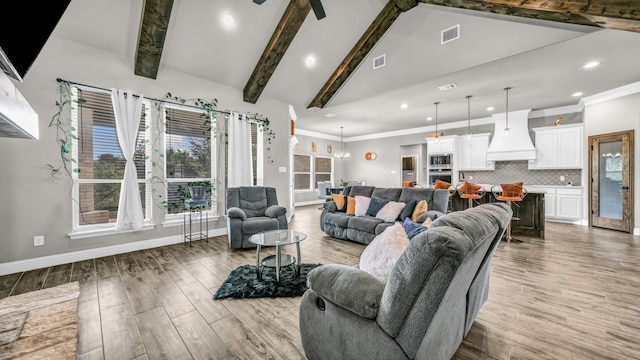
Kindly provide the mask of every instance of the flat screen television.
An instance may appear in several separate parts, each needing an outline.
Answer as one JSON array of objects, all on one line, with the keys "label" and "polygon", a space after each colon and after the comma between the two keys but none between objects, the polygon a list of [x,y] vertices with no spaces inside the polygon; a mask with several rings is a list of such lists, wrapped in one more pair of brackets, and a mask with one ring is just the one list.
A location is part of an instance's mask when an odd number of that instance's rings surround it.
[{"label": "flat screen television", "polygon": [[402,170],[405,171],[413,171],[415,167],[415,158],[413,157],[403,157],[402,160]]},{"label": "flat screen television", "polygon": [[57,0],[53,1],[45,1],[36,3],[20,1],[8,1],[2,3],[2,10],[5,20],[9,17],[17,17],[19,27],[12,21],[0,21],[0,45],[0,68],[9,76],[17,80],[22,81],[68,6],[71,0]]}]

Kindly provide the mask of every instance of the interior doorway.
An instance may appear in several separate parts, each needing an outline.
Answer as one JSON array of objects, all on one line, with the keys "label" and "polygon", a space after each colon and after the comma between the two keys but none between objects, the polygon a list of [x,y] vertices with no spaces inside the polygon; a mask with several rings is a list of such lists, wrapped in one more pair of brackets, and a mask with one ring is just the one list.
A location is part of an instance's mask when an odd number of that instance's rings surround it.
[{"label": "interior doorway", "polygon": [[631,233],[633,229],[633,186],[634,182],[633,173],[634,131],[628,131],[589,136],[589,173],[590,177],[589,186],[589,205],[590,211],[589,222],[590,226],[622,231]]}]

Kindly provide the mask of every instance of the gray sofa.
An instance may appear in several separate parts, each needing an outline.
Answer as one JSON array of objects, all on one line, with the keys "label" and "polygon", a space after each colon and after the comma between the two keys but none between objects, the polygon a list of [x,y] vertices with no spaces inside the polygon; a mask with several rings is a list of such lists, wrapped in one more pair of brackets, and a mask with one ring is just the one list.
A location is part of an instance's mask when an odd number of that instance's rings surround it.
[{"label": "gray sofa", "polygon": [[[388,227],[394,224],[394,222],[385,222],[372,216],[353,216],[337,210],[335,202],[329,201],[324,203],[324,207],[320,217],[320,228],[328,235],[338,239],[349,240],[361,243],[368,244]],[[428,216],[433,220],[446,213],[450,194],[447,190],[436,190],[429,188],[382,188],[371,186],[347,186],[341,194],[354,197],[359,196],[370,197],[374,196],[393,201],[405,202],[427,200],[429,210],[418,221],[423,222]]]},{"label": "gray sofa", "polygon": [[453,212],[435,220],[429,229],[415,236],[395,264],[386,283],[356,267],[336,264],[323,265],[311,270],[307,276],[308,289],[300,300],[299,323],[302,344],[308,360],[329,359],[451,359],[469,330],[488,295],[491,260],[511,218],[512,210],[502,202],[481,205],[464,211]]}]

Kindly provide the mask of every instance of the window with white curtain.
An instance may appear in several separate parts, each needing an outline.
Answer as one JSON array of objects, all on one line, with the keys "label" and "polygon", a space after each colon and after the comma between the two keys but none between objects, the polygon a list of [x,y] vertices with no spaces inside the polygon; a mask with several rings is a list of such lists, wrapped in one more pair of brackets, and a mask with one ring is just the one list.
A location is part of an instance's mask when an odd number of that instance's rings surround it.
[{"label": "window with white curtain", "polygon": [[[75,143],[72,147],[72,157],[77,163],[78,171],[73,173],[73,231],[80,231],[94,229],[114,229],[118,212],[120,192],[126,161],[118,142],[113,106],[110,92],[79,87],[73,89],[75,100],[81,99],[72,110],[72,124],[78,139],[70,139]],[[145,175],[150,167],[149,155],[151,151],[147,141],[149,134],[146,128],[149,116],[150,102],[145,102],[142,110],[134,157],[141,199],[146,222],[150,221],[151,186]]]},{"label": "window with white curtain", "polygon": [[[259,127],[257,123],[253,122],[251,124],[251,143],[252,153],[253,181],[252,185],[262,186],[264,182],[263,173],[263,158],[264,136],[262,131]],[[229,144],[228,121],[225,121],[224,131],[225,149],[225,184],[228,184],[228,173],[229,167],[234,165],[229,164]]]},{"label": "window with white curtain", "polygon": [[175,214],[182,214],[185,210],[184,201],[189,198],[189,186],[198,185],[207,186],[207,198],[209,204],[205,209],[216,216],[216,192],[215,138],[214,134],[215,124],[215,119],[210,119],[210,115],[197,108],[172,104],[164,104],[165,130],[165,168],[167,212],[167,219],[178,218]]},{"label": "window with white curtain", "polygon": [[293,159],[294,165],[293,173],[294,181],[294,190],[310,190],[316,187],[311,185],[312,176],[312,169],[311,165],[312,161],[312,155],[307,155],[295,154]]}]

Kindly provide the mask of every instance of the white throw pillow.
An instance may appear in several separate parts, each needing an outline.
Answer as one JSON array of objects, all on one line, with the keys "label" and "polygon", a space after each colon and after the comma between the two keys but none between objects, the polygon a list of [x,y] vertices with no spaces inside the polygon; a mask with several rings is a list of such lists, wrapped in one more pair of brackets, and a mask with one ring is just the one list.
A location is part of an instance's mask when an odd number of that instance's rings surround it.
[{"label": "white throw pillow", "polygon": [[375,216],[375,217],[380,219],[386,222],[394,222],[398,217],[400,213],[404,208],[406,204],[402,202],[398,202],[390,201],[381,208]]},{"label": "white throw pillow", "polygon": [[368,208],[370,204],[371,198],[363,196],[355,196],[355,216],[365,216]]},{"label": "white throw pillow", "polygon": [[375,237],[373,241],[366,247],[361,255],[359,263],[359,268],[374,276],[380,280],[386,282],[397,260],[405,250],[409,243],[409,240],[403,227],[401,222],[397,222],[386,229],[382,233]]}]

